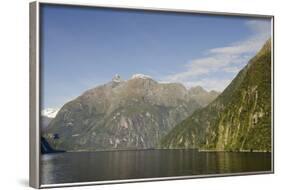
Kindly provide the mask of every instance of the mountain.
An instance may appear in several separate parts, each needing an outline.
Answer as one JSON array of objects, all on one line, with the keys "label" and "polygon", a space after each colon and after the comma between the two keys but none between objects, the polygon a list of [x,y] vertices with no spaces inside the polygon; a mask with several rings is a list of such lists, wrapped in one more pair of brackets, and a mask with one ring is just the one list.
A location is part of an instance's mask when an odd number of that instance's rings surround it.
[{"label": "mountain", "polygon": [[74,100],[67,103],[63,106],[44,132],[44,136],[53,148],[70,151],[93,150],[126,149],[134,149],[155,148],[158,144],[161,138],[169,132],[173,127],[202,106],[202,102],[209,102],[213,100],[207,96],[208,92],[204,91],[201,99],[192,97],[184,86],[178,83],[166,83],[168,84],[158,83],[149,76],[141,74],[134,74],[132,78],[126,81],[121,79],[119,75],[114,76],[110,82],[89,90],[85,92]]},{"label": "mountain", "polygon": [[45,131],[49,124],[56,115],[58,113],[59,109],[55,108],[47,108],[43,110],[42,109],[41,116],[41,130]]},{"label": "mountain", "polygon": [[51,118],[44,116],[41,115],[41,123],[40,127],[41,125],[41,130],[45,130],[48,126],[52,120],[54,118]]},{"label": "mountain", "polygon": [[213,100],[221,93],[218,92],[213,90],[209,92],[205,90],[200,86],[195,86],[197,87],[191,87],[188,91],[188,93],[189,97],[195,100],[203,107],[204,107],[210,103]]},{"label": "mountain", "polygon": [[211,150],[223,150],[242,151],[246,150],[271,151],[271,75],[271,44],[269,39],[262,48],[238,74],[227,88],[211,103],[207,107],[197,110],[190,116],[179,124],[167,135],[162,139],[161,144],[163,148],[195,148]]}]

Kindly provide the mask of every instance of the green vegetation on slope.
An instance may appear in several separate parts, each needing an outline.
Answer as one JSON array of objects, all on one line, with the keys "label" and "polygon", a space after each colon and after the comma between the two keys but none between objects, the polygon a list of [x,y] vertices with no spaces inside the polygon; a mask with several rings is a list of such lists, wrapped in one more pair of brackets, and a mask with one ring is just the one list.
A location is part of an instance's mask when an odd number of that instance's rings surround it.
[{"label": "green vegetation on slope", "polygon": [[222,150],[241,151],[248,150],[271,151],[271,45],[269,39],[258,54],[249,61],[248,65],[243,68],[227,88],[210,104],[206,107],[196,111],[185,120],[178,125],[167,135],[162,140],[160,145],[164,148],[195,148],[211,150]]}]

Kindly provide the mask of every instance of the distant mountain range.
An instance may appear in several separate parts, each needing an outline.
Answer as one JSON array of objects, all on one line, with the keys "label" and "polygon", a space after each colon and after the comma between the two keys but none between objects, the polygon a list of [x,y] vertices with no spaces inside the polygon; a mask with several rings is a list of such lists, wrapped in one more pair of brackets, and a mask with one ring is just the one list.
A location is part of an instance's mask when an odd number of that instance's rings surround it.
[{"label": "distant mountain range", "polygon": [[[187,90],[182,84],[176,83],[159,83],[149,76],[141,74],[135,74],[128,80],[122,80],[119,75],[114,76],[110,82],[92,89],[88,90],[74,100],[67,103],[62,107],[43,132],[44,138],[56,149],[70,151],[93,150],[130,149],[136,149],[153,148],[158,147],[161,139],[174,127],[195,111],[205,106],[217,97],[219,93],[215,91],[209,92],[200,87],[191,88]],[[48,110],[43,113],[49,116],[56,112],[55,110]]]},{"label": "distant mountain range", "polygon": [[269,39],[255,57],[251,59],[247,65],[242,69],[231,83],[215,100],[206,107],[198,110],[171,130],[162,140],[161,144],[163,148],[197,148],[205,150],[256,151],[271,151],[271,102],[271,81],[271,44]]}]

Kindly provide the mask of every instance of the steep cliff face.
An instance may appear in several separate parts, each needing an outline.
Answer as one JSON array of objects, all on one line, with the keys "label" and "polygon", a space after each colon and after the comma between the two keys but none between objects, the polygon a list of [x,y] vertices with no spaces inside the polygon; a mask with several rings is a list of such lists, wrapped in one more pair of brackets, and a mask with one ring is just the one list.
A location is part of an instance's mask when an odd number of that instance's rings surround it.
[{"label": "steep cliff face", "polygon": [[[112,81],[106,84],[87,91],[76,99],[64,105],[55,118],[52,120],[44,134],[44,136],[54,148],[70,151],[93,150],[124,149],[151,148],[157,147],[161,138],[176,125],[196,110],[201,107],[201,100],[205,102],[205,100],[192,98],[184,86],[176,83],[164,84],[159,83],[145,75],[138,74],[133,76],[130,80],[124,81],[118,76],[114,77]],[[211,97],[208,101],[212,101]],[[204,91],[205,95],[208,92]]]},{"label": "steep cliff face", "polygon": [[45,116],[41,116],[41,130],[43,131],[47,128],[50,123],[52,119],[52,118],[47,117]]},{"label": "steep cliff face", "polygon": [[162,147],[167,148],[194,148],[218,150],[248,150],[271,151],[271,45],[269,39],[256,56],[250,60],[248,64],[243,68],[231,83],[213,102],[206,107],[196,111],[190,116],[178,125],[167,135],[161,141]]},{"label": "steep cliff face", "polygon": [[50,108],[45,108],[47,109],[43,109],[41,113],[40,123],[41,129],[41,131],[45,131],[46,129],[49,125],[52,120],[56,115],[59,110],[60,109],[54,108],[56,109]]}]

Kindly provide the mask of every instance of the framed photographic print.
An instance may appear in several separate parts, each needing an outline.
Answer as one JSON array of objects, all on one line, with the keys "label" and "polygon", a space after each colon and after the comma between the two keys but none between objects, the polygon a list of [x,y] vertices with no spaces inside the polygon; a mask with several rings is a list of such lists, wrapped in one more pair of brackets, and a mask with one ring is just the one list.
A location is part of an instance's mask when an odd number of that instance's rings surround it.
[{"label": "framed photographic print", "polygon": [[30,2],[30,185],[36,188],[147,181],[273,173],[274,133],[274,104],[273,15],[259,15],[192,11],[149,8],[124,7],[41,2]]}]

